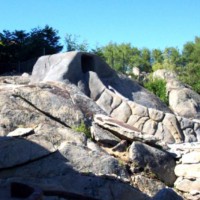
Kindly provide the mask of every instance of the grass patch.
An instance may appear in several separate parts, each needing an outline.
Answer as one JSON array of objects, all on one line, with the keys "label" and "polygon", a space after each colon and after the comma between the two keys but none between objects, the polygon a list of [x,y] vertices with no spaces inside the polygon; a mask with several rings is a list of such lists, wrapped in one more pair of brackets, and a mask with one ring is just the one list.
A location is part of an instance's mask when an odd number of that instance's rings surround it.
[{"label": "grass patch", "polygon": [[91,133],[89,127],[87,127],[85,123],[82,121],[81,122],[78,126],[73,126],[72,129],[77,132],[81,132],[85,134],[88,138],[91,138]]}]

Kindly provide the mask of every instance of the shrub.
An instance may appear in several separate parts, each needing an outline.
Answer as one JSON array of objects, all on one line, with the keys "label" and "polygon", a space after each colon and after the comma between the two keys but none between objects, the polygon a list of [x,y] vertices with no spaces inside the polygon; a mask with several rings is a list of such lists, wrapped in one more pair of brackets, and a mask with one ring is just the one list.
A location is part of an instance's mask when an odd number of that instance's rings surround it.
[{"label": "shrub", "polygon": [[89,138],[91,138],[91,133],[89,128],[87,127],[83,121],[81,121],[81,124],[77,126],[72,127],[72,129],[78,132],[82,132],[83,133]]},{"label": "shrub", "polygon": [[160,63],[155,63],[154,65],[153,63],[152,70],[155,71],[159,69],[163,69],[164,68],[162,64]]},{"label": "shrub", "polygon": [[178,71],[179,77],[179,78],[182,82],[187,84],[191,86],[193,90],[200,94],[200,79],[199,81],[200,73],[200,64],[196,63],[190,63],[185,67],[179,68],[179,73]]},{"label": "shrub", "polygon": [[151,77],[147,82],[144,83],[144,87],[153,93],[158,97],[166,104],[168,105],[168,97],[166,93],[166,81],[162,79],[154,79],[154,81]]}]

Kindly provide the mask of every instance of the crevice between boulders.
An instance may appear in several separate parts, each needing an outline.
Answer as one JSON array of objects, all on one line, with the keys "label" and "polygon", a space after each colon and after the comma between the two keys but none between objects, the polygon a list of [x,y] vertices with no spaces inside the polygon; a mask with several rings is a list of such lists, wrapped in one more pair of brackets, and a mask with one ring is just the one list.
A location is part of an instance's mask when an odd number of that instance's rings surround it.
[{"label": "crevice between boulders", "polygon": [[49,114],[49,113],[42,110],[37,107],[29,101],[21,96],[19,95],[13,94],[14,97],[17,97],[21,99],[31,106],[38,111],[52,120],[53,120],[66,127],[71,128],[70,126],[65,123],[61,121],[60,120],[60,119]]}]

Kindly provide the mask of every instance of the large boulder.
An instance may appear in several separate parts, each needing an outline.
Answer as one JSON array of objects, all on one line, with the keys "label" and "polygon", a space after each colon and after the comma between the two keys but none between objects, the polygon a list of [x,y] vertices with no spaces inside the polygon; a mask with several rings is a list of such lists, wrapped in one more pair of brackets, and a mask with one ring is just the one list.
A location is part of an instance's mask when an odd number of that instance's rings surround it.
[{"label": "large boulder", "polygon": [[70,84],[66,85],[61,83],[55,82],[53,83],[41,83],[12,88],[12,89],[5,88],[1,90],[0,103],[0,115],[1,119],[0,126],[0,135],[3,136],[19,127],[23,128],[29,127],[33,127],[33,128],[42,122],[44,123],[48,122],[52,124],[57,124],[65,126],[70,127],[78,125],[82,121],[86,122],[87,124],[91,124],[93,115],[99,113],[105,113],[94,101],[89,98],[84,94],[76,87]]},{"label": "large boulder", "polygon": [[178,115],[188,118],[200,118],[200,95],[196,93],[196,92],[189,88],[184,87],[186,88],[173,89],[169,94],[169,104],[173,111]]},{"label": "large boulder", "polygon": [[153,78],[156,79],[163,79],[167,81],[173,79],[175,79],[177,76],[174,72],[166,69],[159,69],[154,72],[153,73]]},{"label": "large boulder", "polygon": [[166,93],[168,94],[169,98],[169,105],[173,112],[178,115],[183,117],[190,118],[200,118],[200,95],[194,91],[193,92],[192,88],[178,80],[178,78],[176,74],[172,71],[165,69],[159,69],[153,73],[153,78],[156,79],[154,78],[164,79],[166,82]]},{"label": "large boulder", "polygon": [[174,182],[176,179],[176,177],[174,173],[174,169],[176,165],[175,160],[167,153],[163,151],[158,149],[139,142],[133,142],[129,150],[129,157],[132,162],[132,165],[131,170],[135,171],[140,170],[145,171],[151,173],[157,177],[161,180],[166,184],[172,186]]},{"label": "large boulder", "polygon": [[66,83],[72,83],[76,85],[86,94],[90,97],[96,98],[101,95],[102,91],[107,88],[111,91],[120,95],[124,98],[128,98],[129,100],[133,100],[145,106],[154,108],[168,112],[170,112],[166,105],[161,102],[156,96],[149,92],[141,86],[136,82],[123,76],[118,76],[116,72],[112,69],[101,59],[97,56],[88,53],[76,52],[69,52],[65,53],[62,53],[49,56],[44,56],[40,57],[34,66],[31,78],[31,82],[34,83],[42,81],[58,81]]}]

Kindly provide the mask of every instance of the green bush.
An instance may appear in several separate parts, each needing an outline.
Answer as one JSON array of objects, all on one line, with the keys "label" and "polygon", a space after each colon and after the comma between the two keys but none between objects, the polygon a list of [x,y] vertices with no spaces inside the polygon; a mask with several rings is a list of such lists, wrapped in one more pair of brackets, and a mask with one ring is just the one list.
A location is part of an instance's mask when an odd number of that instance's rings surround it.
[{"label": "green bush", "polygon": [[91,133],[89,128],[87,127],[83,121],[81,121],[81,124],[77,126],[72,127],[72,129],[78,132],[82,132],[83,133],[89,138],[91,138]]},{"label": "green bush", "polygon": [[159,69],[163,69],[164,68],[162,64],[160,63],[156,63],[154,64],[153,64],[152,68],[153,72]]},{"label": "green bush", "polygon": [[182,82],[187,84],[191,86],[193,90],[200,94],[200,64],[196,63],[190,63],[186,66],[178,69],[179,70],[178,72],[180,81],[182,81]]},{"label": "green bush", "polygon": [[148,81],[144,83],[144,87],[153,93],[158,97],[166,104],[168,105],[168,97],[166,93],[166,81],[161,79],[154,79],[154,81],[151,77],[149,80],[150,81]]}]

